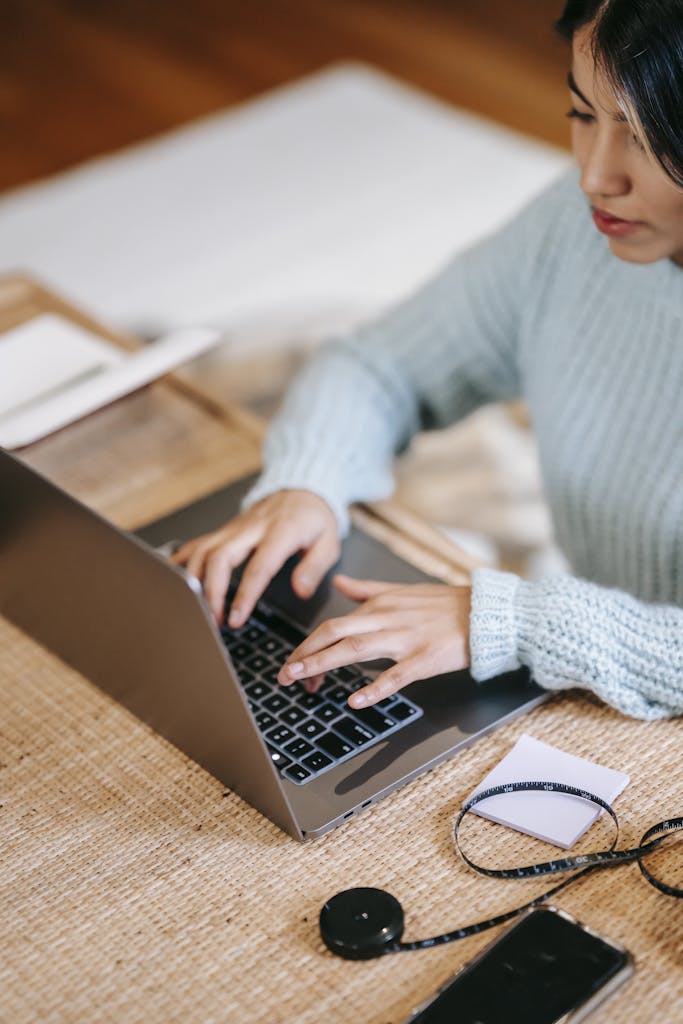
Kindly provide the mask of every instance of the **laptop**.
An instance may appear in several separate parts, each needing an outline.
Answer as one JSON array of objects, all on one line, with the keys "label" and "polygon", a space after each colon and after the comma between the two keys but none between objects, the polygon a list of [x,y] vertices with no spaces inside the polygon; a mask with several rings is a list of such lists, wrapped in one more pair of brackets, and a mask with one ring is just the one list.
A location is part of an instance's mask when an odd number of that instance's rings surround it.
[{"label": "laptop", "polygon": [[[202,596],[201,586],[156,549],[214,529],[235,514],[253,478],[244,478],[132,534],[119,529],[0,448],[0,612],[87,677],[297,840],[317,838],[505,722],[536,706],[548,696],[523,669],[478,685],[465,670],[417,682],[374,708],[351,711],[347,695],[382,668],[381,664],[350,666],[329,674],[317,695],[307,694],[300,682],[283,689],[274,678],[288,651],[319,623],[355,607],[331,586],[331,572],[311,600],[298,599],[288,583],[296,558],[289,561],[268,588],[252,619],[240,630],[217,629]],[[352,527],[335,570],[354,576],[410,583],[432,579],[359,530]]]}]

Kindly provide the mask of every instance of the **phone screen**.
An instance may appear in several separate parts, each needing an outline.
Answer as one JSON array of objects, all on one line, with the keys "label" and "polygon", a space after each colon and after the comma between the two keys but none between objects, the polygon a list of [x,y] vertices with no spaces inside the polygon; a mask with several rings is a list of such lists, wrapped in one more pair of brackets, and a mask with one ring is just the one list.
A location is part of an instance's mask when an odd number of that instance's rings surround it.
[{"label": "phone screen", "polygon": [[555,911],[543,909],[532,912],[494,944],[481,958],[465,968],[441,994],[411,1021],[422,1024],[551,1024],[586,1001],[630,962],[628,953],[616,948]]}]

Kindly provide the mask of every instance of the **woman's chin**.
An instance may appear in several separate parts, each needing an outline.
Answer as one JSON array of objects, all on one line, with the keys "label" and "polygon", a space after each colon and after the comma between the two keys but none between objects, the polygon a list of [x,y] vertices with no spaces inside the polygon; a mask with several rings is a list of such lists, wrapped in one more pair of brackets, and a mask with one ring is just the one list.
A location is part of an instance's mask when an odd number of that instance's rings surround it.
[{"label": "woman's chin", "polygon": [[[625,239],[619,239],[611,238],[608,242],[612,254],[623,261],[635,264],[645,265],[654,263],[663,260],[672,259],[677,263],[676,254],[664,246],[653,244],[636,244]],[[683,254],[678,254],[679,259]]]}]

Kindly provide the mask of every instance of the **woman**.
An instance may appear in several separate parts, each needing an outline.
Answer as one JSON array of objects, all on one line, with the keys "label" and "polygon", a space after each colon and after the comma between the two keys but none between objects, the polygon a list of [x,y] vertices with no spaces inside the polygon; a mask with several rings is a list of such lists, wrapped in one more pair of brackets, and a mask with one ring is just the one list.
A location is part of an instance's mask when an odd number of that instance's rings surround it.
[{"label": "woman", "polygon": [[322,624],[290,657],[278,677],[284,685],[301,678],[316,686],[326,671],[348,663],[387,657],[396,663],[349,699],[356,709],[373,704],[416,679],[468,667],[479,681],[526,663],[542,687],[585,687],[627,714],[652,719],[683,713],[683,72],[683,2],[677,0],[569,0],[557,25],[572,45],[571,98],[572,142],[578,168],[541,195],[505,229],[455,260],[415,296],[375,323],[324,347],[295,382],[266,441],[264,473],[248,497],[241,515],[218,531],[184,545],[176,559],[203,580],[210,606],[220,620],[231,570],[252,554],[228,616],[231,627],[241,626],[268,582],[292,552],[305,551],[291,581],[300,596],[309,596],[337,556],[350,501],[382,498],[391,491],[390,460],[418,430],[450,425],[483,403],[525,397],[537,435],[543,476],[558,540],[576,574],[532,583],[490,568],[474,571],[471,587],[397,585],[335,577],[336,587],[360,604],[352,614]]}]

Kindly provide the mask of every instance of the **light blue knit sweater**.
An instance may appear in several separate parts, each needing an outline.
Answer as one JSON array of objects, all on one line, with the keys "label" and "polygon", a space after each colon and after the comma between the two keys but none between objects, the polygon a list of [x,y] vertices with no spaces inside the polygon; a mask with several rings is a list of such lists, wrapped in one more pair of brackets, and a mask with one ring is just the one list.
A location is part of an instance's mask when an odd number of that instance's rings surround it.
[{"label": "light blue knit sweater", "polygon": [[395,310],[349,336],[323,346],[293,384],[265,442],[265,471],[245,501],[247,505],[282,487],[304,487],[321,495],[333,507],[344,534],[351,501],[383,498],[392,490],[391,460],[419,430],[449,426],[485,402],[525,397],[539,445],[542,474],[558,542],[576,574],[534,582],[488,568],[474,572],[471,623],[472,674],[480,681],[525,663],[546,688],[586,687],[627,714],[652,719],[683,713],[683,270],[667,260],[642,267],[617,260],[595,228],[574,171],[548,189],[503,230],[452,261],[435,279]]}]

